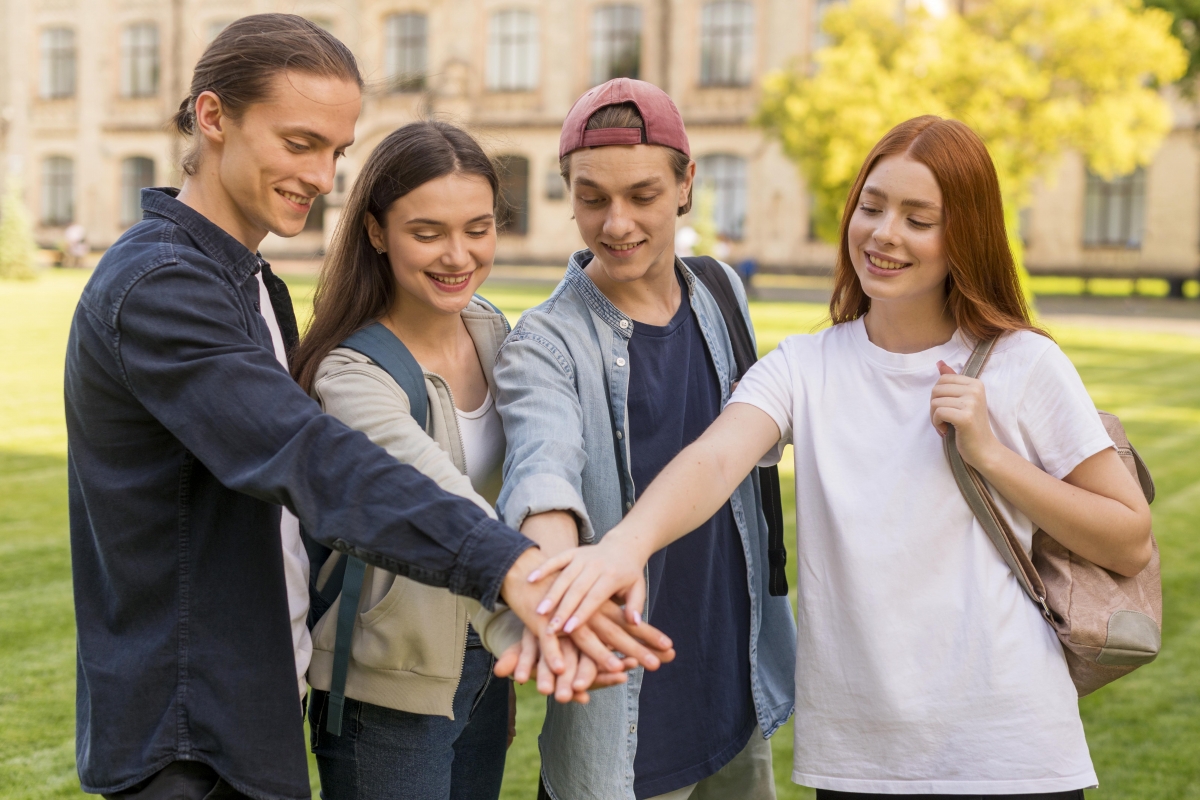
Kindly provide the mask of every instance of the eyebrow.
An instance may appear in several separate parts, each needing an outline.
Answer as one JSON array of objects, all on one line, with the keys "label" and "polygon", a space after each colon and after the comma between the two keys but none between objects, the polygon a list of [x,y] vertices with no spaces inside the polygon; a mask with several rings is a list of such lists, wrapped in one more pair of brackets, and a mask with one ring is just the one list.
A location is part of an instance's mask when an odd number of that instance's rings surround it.
[{"label": "eyebrow", "polygon": [[[447,223],[437,220],[426,218],[414,218],[407,221],[403,224],[408,225],[421,224],[433,226],[445,226]],[[494,219],[494,214],[488,213],[477,216],[467,221],[467,225]]]},{"label": "eyebrow", "polygon": [[[903,199],[900,204],[902,206],[933,210],[940,210],[940,206],[930,201],[917,199]],[[861,192],[872,195],[884,201],[888,201],[888,195],[882,190],[876,187],[867,185]]]},{"label": "eyebrow", "polygon": [[[654,177],[637,182],[626,187],[625,191],[633,191],[654,186],[661,185],[661,178]],[[586,186],[604,191],[604,189],[599,183],[586,178],[580,177],[575,179],[575,183]]]}]

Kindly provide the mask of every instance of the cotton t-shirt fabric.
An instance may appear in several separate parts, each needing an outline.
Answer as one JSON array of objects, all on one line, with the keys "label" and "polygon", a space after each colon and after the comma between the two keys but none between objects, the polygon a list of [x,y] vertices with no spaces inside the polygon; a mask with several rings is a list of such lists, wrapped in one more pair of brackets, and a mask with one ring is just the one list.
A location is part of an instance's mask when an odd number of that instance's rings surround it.
[{"label": "cotton t-shirt fabric", "polygon": [[[798,530],[797,557],[799,597],[794,782],[819,788],[862,793],[1008,794],[1068,791],[1097,784],[1060,642],[1023,591],[960,495],[930,417],[930,398],[941,359],[960,373],[972,350],[960,333],[943,345],[916,354],[893,354],[870,343],[862,319],[814,334],[790,337],[749,371],[729,402],[758,406],[778,424],[782,439],[762,463],[778,461],[783,444],[794,444]],[[992,429],[1004,445],[1060,480],[1091,455],[1113,446],[1073,365],[1052,340],[1026,331],[1001,336],[982,374]],[[997,494],[998,504],[1027,551],[1031,545],[1033,523]]]},{"label": "cotton t-shirt fabric", "polygon": [[[682,788],[715,774],[744,748],[757,724],[750,685],[749,645],[750,610],[745,555],[728,501],[711,520],[652,556],[649,562],[649,619],[673,639],[678,658],[654,672],[645,671],[639,702],[634,792],[639,800]],[[675,455],[699,436],[721,412],[721,393],[716,372],[681,278],[682,303],[666,327],[635,322],[629,346],[630,372],[627,409],[632,474],[635,487],[642,491]]]},{"label": "cotton t-shirt fabric", "polygon": [[468,476],[475,491],[492,503],[496,502],[495,492],[490,490],[499,484],[495,479],[502,468],[506,445],[501,420],[489,388],[482,406],[471,412],[455,409],[463,444]]},{"label": "cotton t-shirt fabric", "polygon": [[[298,518],[287,509],[283,507],[281,518],[281,537],[291,630],[299,693],[302,698],[307,694],[307,685],[305,677],[312,655],[312,643],[307,621],[310,603],[309,590],[309,574],[310,562],[300,534]],[[269,329],[276,358],[285,370],[289,369],[283,338],[261,271],[256,273],[259,286],[259,309]]]}]

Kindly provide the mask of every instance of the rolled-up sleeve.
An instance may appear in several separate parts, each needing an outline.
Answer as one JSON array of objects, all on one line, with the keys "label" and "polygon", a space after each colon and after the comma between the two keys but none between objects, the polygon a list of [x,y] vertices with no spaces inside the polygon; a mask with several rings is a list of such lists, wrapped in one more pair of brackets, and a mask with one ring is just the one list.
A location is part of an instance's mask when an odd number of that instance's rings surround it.
[{"label": "rolled-up sleeve", "polygon": [[568,511],[578,517],[581,541],[594,541],[595,533],[582,496],[582,472],[587,460],[583,438],[583,416],[574,379],[574,368],[571,361],[547,334],[524,327],[524,319],[500,350],[494,374],[498,392],[497,407],[502,419],[508,448],[505,461],[504,480],[498,503],[502,519],[518,530],[528,516],[551,511]]},{"label": "rolled-up sleeve", "polygon": [[492,519],[472,502],[447,493],[413,467],[399,463],[364,435],[322,412],[281,367],[271,351],[256,342],[247,332],[254,323],[229,285],[196,265],[176,264],[150,271],[133,284],[122,301],[114,345],[123,380],[142,405],[223,484],[234,490],[293,510],[316,540],[398,574],[494,605],[507,569],[532,542]]}]

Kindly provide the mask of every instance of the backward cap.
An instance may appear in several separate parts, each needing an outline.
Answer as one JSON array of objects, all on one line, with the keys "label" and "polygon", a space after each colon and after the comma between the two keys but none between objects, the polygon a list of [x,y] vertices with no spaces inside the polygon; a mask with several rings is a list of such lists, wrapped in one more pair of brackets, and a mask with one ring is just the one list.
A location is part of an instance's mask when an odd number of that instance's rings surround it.
[{"label": "backward cap", "polygon": [[[657,86],[647,82],[626,78],[616,78],[589,90],[576,101],[565,119],[560,136],[560,158],[580,148],[619,144],[628,145],[645,143],[670,147],[690,156],[690,147],[681,114],[669,96]],[[633,128],[616,128],[585,130],[589,119],[602,108],[626,103],[634,104],[644,123],[644,131]]]}]

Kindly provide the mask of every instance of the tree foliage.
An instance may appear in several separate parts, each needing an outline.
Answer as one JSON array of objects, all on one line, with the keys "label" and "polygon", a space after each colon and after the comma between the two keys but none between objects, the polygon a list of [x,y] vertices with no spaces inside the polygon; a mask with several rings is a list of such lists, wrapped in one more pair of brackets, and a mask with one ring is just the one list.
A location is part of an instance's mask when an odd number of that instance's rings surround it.
[{"label": "tree foliage", "polygon": [[1190,92],[1194,95],[1196,87],[1195,77],[1200,71],[1200,0],[1145,0],[1146,6],[1163,9],[1173,16],[1172,32],[1186,48],[1188,55],[1188,65],[1184,80]]},{"label": "tree foliage", "polygon": [[811,71],[799,68],[774,73],[765,78],[759,120],[799,166],[815,198],[816,232],[834,242],[847,193],[869,149],[895,124],[921,114],[936,114],[967,122],[987,144],[998,170],[1012,234],[1017,210],[1028,202],[1033,182],[1067,148],[1081,152],[1095,171],[1108,176],[1125,173],[1148,162],[1172,124],[1170,108],[1154,86],[1171,84],[1186,72],[1187,54],[1171,32],[1172,18],[1165,10],[1144,8],[1139,0],[993,0],[971,5],[967,13],[934,16],[918,8],[905,13],[897,0],[852,0],[827,10],[822,27],[831,44],[815,53]]},{"label": "tree foliage", "polygon": [[0,203],[0,278],[17,279],[31,279],[36,277],[34,263],[36,250],[18,181],[15,175],[9,175],[8,186]]}]

